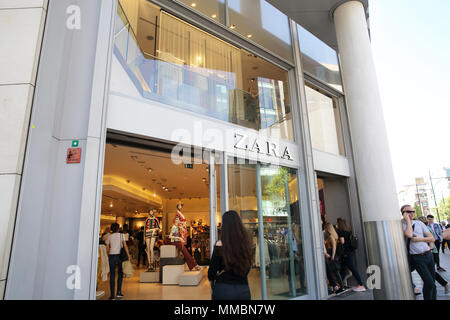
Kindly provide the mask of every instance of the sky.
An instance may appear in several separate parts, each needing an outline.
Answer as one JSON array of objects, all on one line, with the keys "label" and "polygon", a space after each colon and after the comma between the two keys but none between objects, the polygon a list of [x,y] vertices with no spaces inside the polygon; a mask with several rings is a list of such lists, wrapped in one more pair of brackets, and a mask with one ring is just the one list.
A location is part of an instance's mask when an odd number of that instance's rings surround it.
[{"label": "sky", "polygon": [[450,0],[369,0],[369,7],[371,38],[374,57],[379,84],[397,188],[399,190],[402,185],[413,184],[415,177],[428,177],[428,171],[432,170],[432,176],[443,175],[442,167],[450,167]]}]

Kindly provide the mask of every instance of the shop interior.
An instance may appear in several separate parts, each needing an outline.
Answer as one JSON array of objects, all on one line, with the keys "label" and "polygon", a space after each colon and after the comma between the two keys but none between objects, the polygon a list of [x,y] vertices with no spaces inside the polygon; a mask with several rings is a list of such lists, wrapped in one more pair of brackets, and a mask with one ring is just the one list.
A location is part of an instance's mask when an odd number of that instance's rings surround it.
[{"label": "shop interior", "polygon": [[[130,239],[127,243],[131,257],[131,263],[135,271],[132,277],[123,279],[123,292],[126,299],[210,299],[210,287],[207,275],[210,253],[209,179],[209,165],[205,163],[191,165],[180,163],[182,159],[171,155],[170,151],[138,147],[112,143],[107,143],[104,170],[99,249],[99,266],[97,282],[97,290],[106,292],[100,299],[107,299],[109,295],[109,269],[104,242],[105,237],[110,231],[111,223],[119,223],[121,232],[128,232]],[[200,272],[189,271],[182,253],[171,244],[169,237],[171,234],[179,202],[183,204],[181,211],[186,219],[187,233],[186,249],[200,267]],[[146,246],[139,258],[139,233],[144,228],[144,246]],[[147,228],[153,228],[152,234],[153,242],[145,241]],[[186,283],[174,283],[173,278],[185,274]],[[147,226],[145,221],[149,219],[158,219],[151,227]],[[220,214],[217,214],[216,220],[220,230]],[[149,248],[153,248],[153,259]]]}]

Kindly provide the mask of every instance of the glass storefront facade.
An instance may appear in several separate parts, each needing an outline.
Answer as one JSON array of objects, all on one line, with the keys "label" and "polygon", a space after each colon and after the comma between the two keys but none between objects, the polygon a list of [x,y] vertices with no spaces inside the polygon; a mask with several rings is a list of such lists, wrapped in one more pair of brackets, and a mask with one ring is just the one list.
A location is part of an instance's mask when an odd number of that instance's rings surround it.
[{"label": "glass storefront facade", "polygon": [[[172,107],[182,112],[192,113],[257,132],[271,139],[295,142],[291,99],[289,71],[254,54],[249,49],[229,43],[159,7],[148,1],[119,0],[114,39],[114,56],[133,83],[142,98]],[[280,165],[276,159],[267,162],[237,157],[224,151],[225,165],[216,157],[214,190],[210,192],[210,221],[214,240],[220,235],[220,220],[221,207],[238,212],[253,241],[253,264],[248,278],[253,299],[292,299],[313,294],[313,284],[309,283],[306,255],[304,227],[311,222],[303,221],[307,214],[301,212],[301,182],[299,178],[299,159],[295,159],[291,166]],[[179,1],[186,7],[216,21],[286,61],[293,61],[293,50],[288,18],[264,0],[241,1],[235,0],[219,1]],[[315,149],[345,157],[338,98],[311,84],[305,84],[307,106],[312,145]],[[307,41],[307,31],[298,26],[298,31],[304,71],[335,90],[342,90],[336,52],[322,49],[317,40]]]}]

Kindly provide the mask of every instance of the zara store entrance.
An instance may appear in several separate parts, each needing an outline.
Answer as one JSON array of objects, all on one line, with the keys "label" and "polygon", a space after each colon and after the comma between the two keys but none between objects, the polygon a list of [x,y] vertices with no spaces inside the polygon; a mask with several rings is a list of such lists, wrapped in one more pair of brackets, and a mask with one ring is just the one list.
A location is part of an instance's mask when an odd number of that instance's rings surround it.
[{"label": "zara store entrance", "polygon": [[[122,290],[125,299],[210,299],[210,286],[207,276],[209,260],[215,240],[220,239],[221,215],[227,210],[235,210],[240,216],[253,242],[253,261],[251,270],[248,276],[252,299],[288,299],[308,294],[305,268],[302,223],[300,216],[298,169],[289,166],[243,158],[224,152],[216,153],[203,150],[199,153],[189,146],[180,148],[176,145],[110,133],[106,146],[102,193],[102,207],[100,220],[97,291],[105,293],[97,299],[109,298],[111,276],[105,247],[112,223],[118,223],[126,238],[134,274],[123,279]],[[185,249],[176,248],[170,239],[178,215],[180,210],[186,221],[186,241],[183,245]],[[201,270],[189,270],[191,258]],[[149,227],[146,222],[158,220]],[[119,284],[115,272],[115,288]],[[153,237],[153,241],[145,241],[147,237]]]}]

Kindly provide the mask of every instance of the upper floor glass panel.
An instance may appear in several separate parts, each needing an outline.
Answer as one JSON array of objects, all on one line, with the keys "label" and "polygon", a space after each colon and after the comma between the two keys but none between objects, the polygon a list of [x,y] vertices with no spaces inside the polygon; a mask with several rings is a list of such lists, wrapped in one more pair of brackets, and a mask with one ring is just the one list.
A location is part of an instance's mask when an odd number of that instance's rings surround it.
[{"label": "upper floor glass panel", "polygon": [[[264,0],[176,0],[185,4],[191,8],[225,25],[234,31],[283,58],[290,62],[293,62],[293,55],[288,17],[283,13]],[[226,16],[228,14],[228,25]]]},{"label": "upper floor glass panel", "polygon": [[288,72],[246,51],[231,45],[163,11],[156,6],[146,1],[128,0],[121,0],[116,24],[115,45],[115,54],[142,95],[146,98],[162,102],[173,106],[260,131],[265,131],[270,137],[294,141],[288,83]]},{"label": "upper floor glass panel", "polygon": [[205,15],[221,23],[222,24],[226,24],[225,4],[225,0],[177,0],[189,6],[193,9],[200,12]]},{"label": "upper floor glass panel", "polygon": [[340,72],[338,58],[336,51],[323,42],[301,26],[297,25],[300,48],[302,56],[303,70],[311,75],[324,82],[336,90],[343,92]]},{"label": "upper floor glass panel", "polygon": [[293,54],[290,34],[288,17],[277,9],[264,0],[228,0],[229,27],[233,30],[264,47],[288,61],[293,61]]},{"label": "upper floor glass panel", "polygon": [[312,147],[318,150],[338,155],[345,155],[343,140],[342,130],[338,99],[326,94],[319,89],[309,85],[305,85],[309,123],[312,145]]}]

